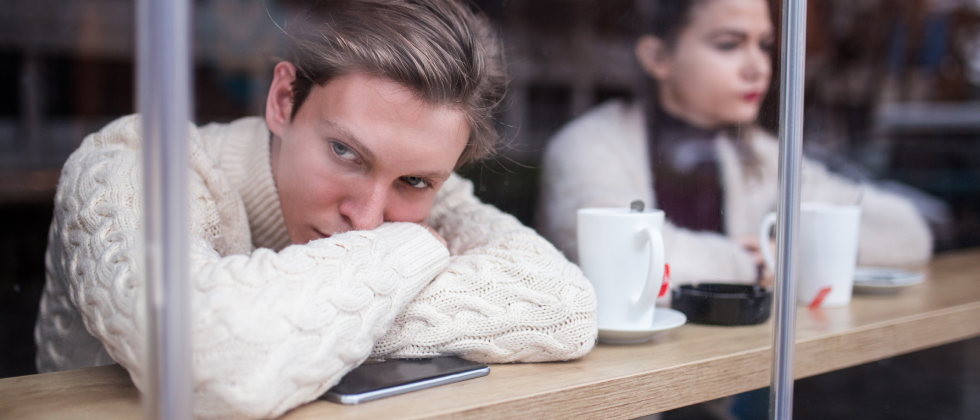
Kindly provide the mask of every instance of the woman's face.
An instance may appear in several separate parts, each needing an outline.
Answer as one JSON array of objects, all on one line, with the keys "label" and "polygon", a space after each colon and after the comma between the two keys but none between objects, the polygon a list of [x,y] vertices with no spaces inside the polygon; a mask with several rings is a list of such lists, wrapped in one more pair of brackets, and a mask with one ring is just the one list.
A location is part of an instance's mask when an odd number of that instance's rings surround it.
[{"label": "woman's face", "polygon": [[771,72],[770,52],[773,41],[773,32],[767,0],[709,0],[694,6],[688,25],[682,29],[672,47],[651,36],[641,37],[637,45],[637,55],[645,70],[658,81],[660,104],[666,111],[695,125],[710,128],[726,125],[752,122],[757,118],[761,102],[770,82]]},{"label": "woman's face", "polygon": [[356,74],[334,78],[323,86],[315,86],[293,119],[288,120],[292,104],[290,84],[295,78],[295,70],[290,63],[280,63],[276,69],[267,107],[267,123],[274,136],[272,152],[272,166],[285,223],[292,242],[300,244],[351,230],[370,230],[387,221],[422,222],[429,214],[436,192],[452,172],[469,139],[469,126],[462,113],[447,106],[429,104],[405,87],[387,79]]}]

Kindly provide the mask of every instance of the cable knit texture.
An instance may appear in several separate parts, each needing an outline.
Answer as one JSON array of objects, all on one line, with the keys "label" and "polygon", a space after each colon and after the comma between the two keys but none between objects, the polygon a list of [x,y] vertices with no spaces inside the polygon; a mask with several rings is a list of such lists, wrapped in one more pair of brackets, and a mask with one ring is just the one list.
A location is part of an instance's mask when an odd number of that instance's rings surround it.
[{"label": "cable knit texture", "polygon": [[[542,190],[539,211],[540,231],[575,261],[577,257],[575,234],[575,210],[586,207],[627,207],[632,200],[641,199],[648,203],[656,204],[647,149],[644,117],[641,107],[619,101],[611,101],[591,111],[564,127],[548,144],[543,161]],[[739,158],[732,140],[723,136],[716,139],[723,183],[726,235],[686,230],[667,223],[663,229],[667,261],[670,265],[672,282],[678,284],[712,280],[750,282],[756,278],[756,269],[748,253],[732,238],[756,234],[763,217],[776,207],[778,176],[778,142],[762,130],[754,130],[750,147],[759,159],[758,166],[749,171]],[[849,204],[861,203],[859,265],[896,265],[919,264],[930,258],[932,241],[926,222],[907,200],[867,185],[857,184],[831,173],[822,164],[804,158],[801,183],[802,200]]]},{"label": "cable knit texture", "polygon": [[[372,231],[354,231],[300,245],[289,245],[269,162],[269,132],[260,118],[248,118],[229,123],[189,128],[191,293],[195,415],[204,418],[270,418],[318,397],[368,357],[385,358],[451,355],[488,362],[520,362],[566,360],[580,357],[592,348],[596,335],[594,292],[578,268],[546,241],[513,218],[475,199],[470,182],[453,175],[439,192],[428,222],[450,242],[448,250],[423,228],[412,223],[386,223]],[[88,137],[65,165],[58,189],[46,260],[47,280],[35,333],[38,345],[37,364],[41,373],[117,362],[126,368],[137,387],[145,391],[146,309],[141,234],[140,118],[129,115]]]}]

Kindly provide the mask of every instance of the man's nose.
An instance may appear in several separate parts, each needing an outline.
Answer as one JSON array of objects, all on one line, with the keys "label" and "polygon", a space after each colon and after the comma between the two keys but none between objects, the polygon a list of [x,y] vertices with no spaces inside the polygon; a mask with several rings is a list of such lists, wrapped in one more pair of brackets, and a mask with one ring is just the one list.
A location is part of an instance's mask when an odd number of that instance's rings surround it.
[{"label": "man's nose", "polygon": [[384,220],[384,212],[387,201],[387,187],[379,183],[372,183],[351,193],[349,197],[341,207],[341,212],[349,221],[354,230],[371,230],[376,228],[382,224]]}]

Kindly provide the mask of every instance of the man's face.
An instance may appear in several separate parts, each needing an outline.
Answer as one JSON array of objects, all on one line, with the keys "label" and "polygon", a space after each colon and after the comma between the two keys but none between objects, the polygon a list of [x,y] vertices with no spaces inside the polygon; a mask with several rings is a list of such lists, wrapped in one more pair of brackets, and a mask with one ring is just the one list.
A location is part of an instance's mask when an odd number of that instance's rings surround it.
[{"label": "man's face", "polygon": [[277,65],[267,108],[266,121],[273,134],[272,167],[285,223],[292,243],[299,244],[351,230],[371,230],[386,222],[422,222],[429,214],[436,192],[452,172],[467,143],[470,128],[462,113],[447,106],[426,103],[406,87],[384,78],[355,74],[334,78],[324,86],[315,86],[293,119],[289,121],[292,99],[289,89],[290,77],[281,77],[296,74],[289,62]]}]

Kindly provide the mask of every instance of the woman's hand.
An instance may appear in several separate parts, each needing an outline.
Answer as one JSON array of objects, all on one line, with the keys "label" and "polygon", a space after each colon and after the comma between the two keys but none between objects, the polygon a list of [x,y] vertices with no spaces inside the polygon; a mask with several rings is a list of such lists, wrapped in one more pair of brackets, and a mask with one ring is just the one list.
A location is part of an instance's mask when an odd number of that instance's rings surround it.
[{"label": "woman's hand", "polygon": [[[761,250],[759,246],[759,238],[755,235],[745,235],[736,240],[750,255],[757,267],[758,273],[757,280],[760,285],[766,287],[771,287],[774,283],[775,274],[766,267],[764,258]],[[769,237],[769,245],[770,249],[775,249],[775,240]]]}]

